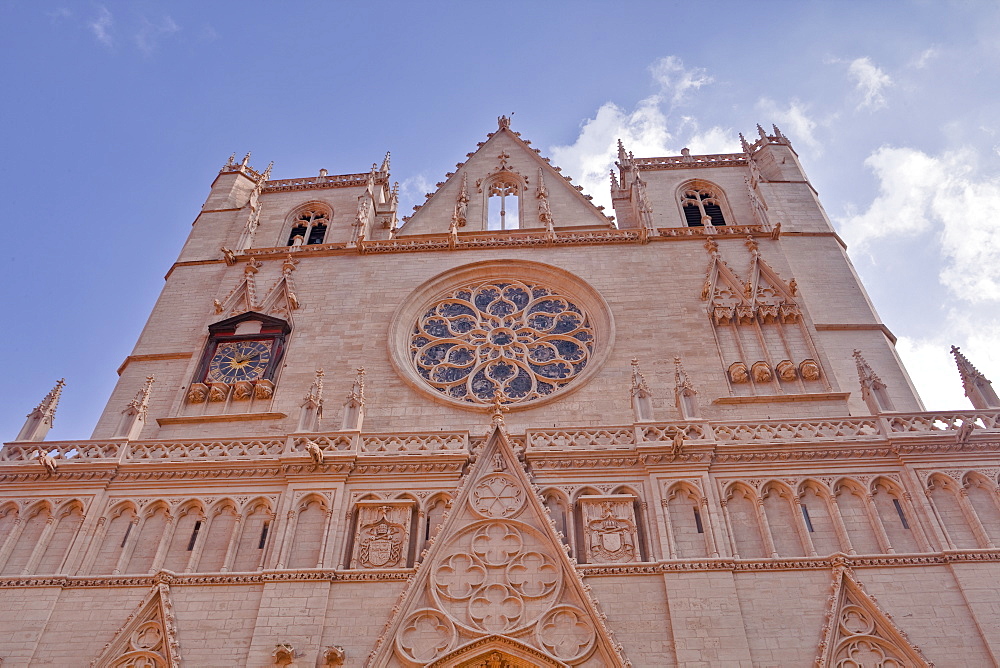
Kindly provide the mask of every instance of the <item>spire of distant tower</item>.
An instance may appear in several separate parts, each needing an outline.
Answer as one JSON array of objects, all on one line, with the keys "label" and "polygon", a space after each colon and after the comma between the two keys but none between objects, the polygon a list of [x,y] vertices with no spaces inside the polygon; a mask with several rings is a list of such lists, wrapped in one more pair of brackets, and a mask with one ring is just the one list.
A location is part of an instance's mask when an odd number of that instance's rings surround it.
[{"label": "spire of distant tower", "polygon": [[65,379],[60,379],[38,405],[28,414],[24,425],[15,440],[20,441],[42,441],[54,422],[54,417],[65,381]]},{"label": "spire of distant tower", "polygon": [[977,369],[971,363],[961,352],[959,348],[953,345],[951,351],[955,359],[961,378],[965,395],[969,398],[975,409],[1000,408],[1000,401],[990,381]]},{"label": "spire of distant tower", "polygon": [[861,387],[862,397],[874,415],[876,414],[895,410],[887,391],[887,387],[861,354],[860,350],[853,350],[853,356],[856,362],[857,370]]},{"label": "spire of distant tower", "polygon": [[138,438],[145,423],[152,386],[155,380],[154,376],[150,375],[132,400],[122,411],[122,416],[114,433],[115,438],[133,439]]}]

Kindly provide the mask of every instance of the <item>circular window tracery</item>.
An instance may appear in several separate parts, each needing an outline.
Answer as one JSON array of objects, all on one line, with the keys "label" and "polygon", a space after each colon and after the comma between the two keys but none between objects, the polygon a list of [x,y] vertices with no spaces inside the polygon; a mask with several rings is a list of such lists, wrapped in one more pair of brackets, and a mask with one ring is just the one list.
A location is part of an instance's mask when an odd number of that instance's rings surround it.
[{"label": "circular window tracery", "polygon": [[419,375],[438,391],[451,398],[474,404],[491,405],[498,396],[502,404],[529,402],[545,397],[571,382],[584,370],[592,356],[595,338],[587,313],[573,300],[538,282],[514,280],[484,280],[461,286],[443,295],[417,319],[410,342],[411,357]]},{"label": "circular window tracery", "polygon": [[390,326],[389,346],[394,366],[408,383],[438,400],[472,410],[488,410],[497,400],[512,410],[533,408],[577,389],[601,367],[614,343],[614,326],[608,304],[594,288],[567,271],[541,263],[510,259],[476,262],[458,267],[431,279],[415,290],[399,307]]}]

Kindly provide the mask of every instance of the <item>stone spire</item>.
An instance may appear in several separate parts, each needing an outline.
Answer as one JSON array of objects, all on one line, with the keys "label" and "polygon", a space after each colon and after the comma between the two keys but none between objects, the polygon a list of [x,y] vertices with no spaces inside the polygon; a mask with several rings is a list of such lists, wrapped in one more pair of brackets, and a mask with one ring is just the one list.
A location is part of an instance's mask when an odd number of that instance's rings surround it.
[{"label": "stone spire", "polygon": [[122,416],[114,433],[115,438],[137,439],[145,423],[152,386],[155,380],[154,376],[150,375],[132,400],[122,411]]},{"label": "stone spire", "polygon": [[304,432],[314,432],[319,430],[319,424],[323,411],[323,379],[325,374],[323,368],[316,368],[315,377],[301,406],[299,423],[297,431]]},{"label": "stone spire", "polygon": [[697,397],[697,393],[687,375],[679,356],[674,356],[675,372],[675,400],[681,419],[700,419],[700,409]]},{"label": "stone spire", "polygon": [[652,395],[644,376],[641,371],[639,366],[639,362],[637,358],[631,359],[631,381],[630,392],[635,422],[650,421],[653,419],[652,412]]},{"label": "stone spire", "polygon": [[54,417],[60,396],[66,380],[61,378],[38,405],[26,416],[27,420],[15,440],[20,441],[43,441],[54,421]]},{"label": "stone spire", "polygon": [[876,414],[895,410],[887,391],[887,387],[864,358],[858,349],[853,351],[853,356],[856,362],[857,370],[861,387],[862,396],[872,413]]},{"label": "stone spire", "polygon": [[344,405],[343,418],[341,430],[360,431],[362,427],[365,413],[364,409],[365,403],[364,391],[365,387],[364,379],[365,371],[364,367],[359,367],[350,392],[347,396]]},{"label": "stone spire", "polygon": [[390,170],[390,160],[391,152],[387,151],[383,161],[378,171],[382,173],[388,174]]},{"label": "stone spire", "polygon": [[965,395],[969,398],[975,409],[1000,408],[1000,401],[990,381],[977,369],[971,363],[961,352],[959,348],[953,345],[950,350],[955,359],[961,378]]}]

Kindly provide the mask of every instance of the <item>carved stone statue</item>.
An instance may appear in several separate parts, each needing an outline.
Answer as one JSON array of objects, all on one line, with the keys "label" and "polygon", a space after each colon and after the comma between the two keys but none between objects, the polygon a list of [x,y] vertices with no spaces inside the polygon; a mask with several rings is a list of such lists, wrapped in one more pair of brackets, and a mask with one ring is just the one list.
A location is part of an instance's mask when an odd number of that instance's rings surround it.
[{"label": "carved stone statue", "polygon": [[762,361],[758,361],[752,365],[752,370],[754,381],[758,383],[768,383],[774,378],[771,370],[767,363]]},{"label": "carved stone statue", "polygon": [[56,473],[58,466],[56,460],[40,447],[36,451],[38,462],[44,467],[48,474],[52,475]]},{"label": "carved stone statue", "polygon": [[776,365],[776,370],[780,379],[787,382],[794,381],[797,377],[797,372],[794,364],[789,360],[783,360]]},{"label": "carved stone statue", "polygon": [[306,450],[316,465],[322,465],[324,462],[324,454],[321,448],[313,441],[308,441],[305,447]]}]

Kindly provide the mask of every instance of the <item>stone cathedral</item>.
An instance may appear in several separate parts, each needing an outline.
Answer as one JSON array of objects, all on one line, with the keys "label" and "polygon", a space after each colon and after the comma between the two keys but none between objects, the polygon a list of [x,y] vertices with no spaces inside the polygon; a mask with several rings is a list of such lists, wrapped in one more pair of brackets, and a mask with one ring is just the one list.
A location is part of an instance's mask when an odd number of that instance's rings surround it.
[{"label": "stone cathedral", "polygon": [[787,136],[761,129],[734,154],[639,157],[620,144],[610,183],[613,211],[604,211],[503,118],[408,217],[399,217],[389,158],[357,172],[278,180],[232,157],[215,181],[90,440],[46,442],[63,382],[30,413],[20,434],[0,450],[0,649],[3,666],[173,667],[178,666],[530,667],[797,666],[876,667],[998,665],[1000,661],[1000,402],[991,384],[957,348],[952,350],[971,408],[926,412]]}]

